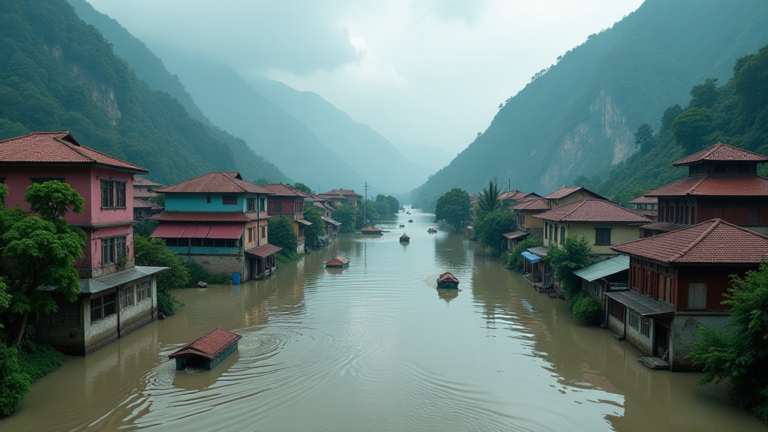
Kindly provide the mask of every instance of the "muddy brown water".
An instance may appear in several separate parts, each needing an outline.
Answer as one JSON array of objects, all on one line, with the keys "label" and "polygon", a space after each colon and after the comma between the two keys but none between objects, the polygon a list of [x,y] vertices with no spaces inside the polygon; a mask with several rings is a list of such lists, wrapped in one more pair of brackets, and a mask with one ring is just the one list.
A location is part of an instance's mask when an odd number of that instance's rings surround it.
[{"label": "muddy brown water", "polygon": [[[433,217],[415,212],[412,216],[401,214],[398,222],[378,225],[391,231],[380,237],[344,235],[327,248],[283,267],[270,280],[175,292],[185,304],[178,315],[149,325],[87,357],[68,359],[61,369],[37,382],[16,414],[0,422],[0,431],[55,431],[152,429],[166,431],[605,431],[765,431],[750,414],[727,403],[723,387],[694,387],[701,374],[649,371],[637,362],[638,352],[625,342],[614,341],[609,331],[581,325],[572,319],[563,302],[532,292],[519,275],[503,268],[499,261],[486,257],[477,245],[449,232],[427,233]],[[238,351],[212,371],[178,370],[168,354],[218,325],[243,335]],[[436,290],[435,277],[448,269],[461,280],[460,291]],[[324,269],[323,262],[342,252],[351,257],[351,267],[341,270]],[[410,245],[398,243],[403,231],[411,237]]]}]

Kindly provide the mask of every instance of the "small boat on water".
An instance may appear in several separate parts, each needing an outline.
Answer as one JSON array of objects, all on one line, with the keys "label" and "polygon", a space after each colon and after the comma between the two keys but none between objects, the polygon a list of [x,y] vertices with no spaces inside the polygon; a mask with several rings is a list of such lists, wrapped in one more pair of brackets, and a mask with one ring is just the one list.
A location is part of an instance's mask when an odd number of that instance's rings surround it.
[{"label": "small boat on water", "polygon": [[332,259],[324,263],[326,268],[343,268],[348,266],[350,262],[349,258],[343,255],[337,255]]},{"label": "small boat on water", "polygon": [[438,230],[434,227],[429,227],[428,229],[428,233],[436,233],[437,231]]},{"label": "small boat on water", "polygon": [[400,238],[399,242],[400,241],[402,243],[406,243],[410,241],[410,237],[409,237],[404,233]]},{"label": "small boat on water", "polygon": [[242,336],[218,327],[216,329],[174,352],[168,358],[176,360],[176,369],[180,370],[187,367],[202,368],[209,370],[216,366],[225,358],[238,349],[238,342]]},{"label": "small boat on water", "polygon": [[401,227],[401,228],[406,226],[404,224],[400,224],[399,227]]},{"label": "small boat on water", "polygon": [[449,272],[445,272],[438,277],[437,282],[438,288],[451,289],[457,289],[458,287],[459,281],[454,275]]},{"label": "small boat on water", "polygon": [[411,223],[414,221],[411,219],[407,221],[410,223]]},{"label": "small boat on water", "polygon": [[370,227],[366,227],[361,230],[362,234],[369,235],[379,235],[383,233],[384,232],[380,229],[375,227],[368,226]]}]

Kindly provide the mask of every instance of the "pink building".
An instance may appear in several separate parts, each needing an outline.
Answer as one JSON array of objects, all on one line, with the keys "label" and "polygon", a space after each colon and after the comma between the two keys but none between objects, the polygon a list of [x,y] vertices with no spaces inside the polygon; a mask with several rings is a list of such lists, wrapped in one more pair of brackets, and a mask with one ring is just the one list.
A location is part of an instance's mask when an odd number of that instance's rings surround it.
[{"label": "pink building", "polygon": [[133,244],[133,174],[149,172],[147,170],[81,145],[70,132],[36,132],[23,136],[0,141],[0,182],[8,185],[9,193],[5,200],[5,206],[19,206],[29,210],[29,205],[23,200],[27,187],[33,183],[57,180],[70,184],[84,199],[84,210],[81,214],[69,213],[64,218],[69,224],[80,228],[88,235],[83,257],[74,264],[81,278],[81,293],[79,301],[72,304],[57,300],[59,307],[56,313],[41,316],[36,327],[38,340],[54,346],[69,354],[85,355],[155,319],[157,315],[156,286],[155,275],[164,268],[135,266]]}]

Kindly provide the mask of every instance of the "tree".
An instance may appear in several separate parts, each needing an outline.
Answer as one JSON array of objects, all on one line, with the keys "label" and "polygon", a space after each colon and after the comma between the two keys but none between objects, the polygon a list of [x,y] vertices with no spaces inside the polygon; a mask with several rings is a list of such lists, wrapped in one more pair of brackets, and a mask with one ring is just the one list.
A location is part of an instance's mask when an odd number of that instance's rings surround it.
[{"label": "tree", "polygon": [[[78,213],[83,210],[83,198],[66,183],[53,181],[30,185],[24,198],[40,216],[26,215],[17,210],[3,208],[2,225],[0,235],[0,257],[2,261],[1,271],[11,297],[9,308],[12,314],[20,317],[20,321],[16,322],[17,334],[13,345],[18,346],[23,338],[30,313],[52,312],[58,309],[52,295],[53,290],[69,302],[76,300],[80,290],[79,276],[74,267],[75,261],[83,256],[83,250],[86,246],[86,234],[79,228],[70,226],[60,218],[70,210]],[[37,290],[42,286],[51,287],[51,290]]]},{"label": "tree", "polygon": [[312,223],[312,225],[305,228],[305,236],[306,246],[312,249],[317,249],[319,244],[318,239],[325,234],[325,224],[322,218],[322,214],[318,208],[313,205],[306,208],[304,212],[304,219]]},{"label": "tree", "polygon": [[303,183],[299,182],[295,182],[292,186],[293,188],[313,196],[314,193],[311,188]]},{"label": "tree", "polygon": [[688,355],[695,365],[704,368],[705,375],[698,384],[700,385],[727,380],[731,399],[743,408],[752,410],[759,419],[768,424],[768,354],[768,266],[764,261],[758,270],[747,272],[743,278],[733,276],[730,289],[722,303],[730,307],[730,322],[724,331],[705,327],[699,327],[700,340],[694,343],[694,349]]},{"label": "tree", "polygon": [[163,193],[159,193],[149,198],[149,201],[157,206],[165,208],[165,196]]},{"label": "tree", "polygon": [[646,123],[642,123],[638,128],[634,135],[635,139],[635,146],[639,149],[641,153],[646,153],[650,150],[653,134],[653,130],[652,126]]},{"label": "tree", "polygon": [[518,272],[524,272],[524,259],[521,254],[525,250],[532,247],[541,246],[541,240],[530,237],[518,242],[511,254],[507,256],[506,268],[514,270]]},{"label": "tree", "polygon": [[511,212],[502,208],[498,208],[476,219],[473,225],[474,231],[478,241],[481,246],[490,248],[495,256],[501,256],[503,234],[515,229],[515,219]]},{"label": "tree", "polygon": [[134,257],[136,265],[145,266],[169,267],[163,272],[157,275],[157,287],[158,309],[166,315],[173,315],[182,304],[169,290],[188,286],[191,282],[189,272],[183,259],[165,246],[165,241],[160,239],[152,239],[137,234],[133,236],[134,245]]},{"label": "tree", "polygon": [[354,219],[355,217],[355,210],[353,206],[346,204],[334,210],[332,214],[333,219],[341,223],[341,233],[350,233],[355,231]]},{"label": "tree", "polygon": [[476,208],[476,216],[480,216],[492,212],[501,206],[501,203],[499,199],[500,191],[497,184],[497,180],[494,176],[489,182],[489,186],[484,189],[479,198]]},{"label": "tree", "polygon": [[591,246],[585,237],[574,237],[567,237],[561,244],[557,244],[550,246],[546,258],[547,262],[553,267],[556,279],[569,301],[569,309],[573,309],[574,303],[579,300],[577,295],[581,290],[581,279],[572,273],[589,265],[592,252]]},{"label": "tree", "polygon": [[467,192],[458,188],[454,188],[441,196],[437,201],[435,208],[435,222],[442,220],[446,221],[456,232],[459,232],[465,224],[469,222],[471,218],[471,205],[469,196]]},{"label": "tree", "polygon": [[683,108],[678,104],[668,107],[664,112],[661,121],[661,127],[660,131],[665,131],[670,129],[675,119],[683,112]]},{"label": "tree", "polygon": [[357,206],[356,229],[362,228],[371,225],[372,223],[380,218],[380,216],[374,206],[372,201],[365,201],[361,198],[357,200],[358,205]]},{"label": "tree", "polygon": [[672,124],[672,129],[673,135],[677,143],[683,146],[687,152],[694,153],[702,149],[704,142],[704,136],[709,135],[712,125],[712,116],[709,110],[705,108],[691,108],[678,115]]},{"label": "tree", "polygon": [[292,223],[284,215],[279,218],[269,220],[269,243],[284,249],[280,253],[284,258],[292,259],[296,257],[298,244],[297,238]]},{"label": "tree", "polygon": [[717,100],[717,85],[719,80],[716,78],[707,78],[704,83],[694,86],[690,92],[692,98],[689,104],[689,107],[696,108],[711,108]]}]

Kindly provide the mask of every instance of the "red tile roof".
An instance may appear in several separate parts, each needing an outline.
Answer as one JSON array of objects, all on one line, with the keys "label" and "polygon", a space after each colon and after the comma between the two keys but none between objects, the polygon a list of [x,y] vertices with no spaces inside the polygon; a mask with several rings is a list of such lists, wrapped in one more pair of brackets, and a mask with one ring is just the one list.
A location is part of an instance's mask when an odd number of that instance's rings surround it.
[{"label": "red tile roof", "polygon": [[703,161],[731,161],[754,162],[763,163],[768,162],[768,157],[752,152],[748,151],[723,143],[719,143],[677,161],[672,164],[674,166],[680,166],[689,165]]},{"label": "red tile roof", "polygon": [[550,210],[551,206],[550,201],[544,198],[534,198],[532,199],[526,199],[525,201],[521,201],[516,205],[511,208],[516,211],[521,211]]},{"label": "red tile roof", "polygon": [[643,195],[652,197],[667,196],[684,196],[688,195],[701,196],[768,196],[768,180],[761,177],[754,176],[746,177],[722,177],[697,176],[693,177],[688,177],[653,190],[646,193]]},{"label": "red tile roof", "polygon": [[379,233],[383,232],[382,230],[376,227],[372,227],[371,226],[360,229],[362,232],[366,232]]},{"label": "red tile roof", "polygon": [[140,175],[134,175],[133,180],[133,185],[136,186],[159,186],[160,184],[149,180]]},{"label": "red tile roof", "polygon": [[349,264],[350,262],[349,258],[343,255],[337,255],[332,259],[326,262],[325,263],[326,266],[341,266]]},{"label": "red tile roof", "polygon": [[147,201],[141,199],[135,198],[133,200],[133,207],[136,208],[152,208],[153,204]]},{"label": "red tile roof", "polygon": [[459,281],[453,274],[449,272],[445,272],[438,277],[437,282],[440,283],[454,283],[458,284],[460,282]]},{"label": "red tile roof", "polygon": [[249,193],[272,195],[272,192],[262,187],[247,181],[244,181],[238,172],[213,172],[176,184],[157,189],[157,192],[166,193]]},{"label": "red tile roof", "polygon": [[328,195],[339,194],[343,196],[347,196],[351,195],[360,196],[362,196],[354,192],[354,190],[335,190],[335,189],[320,195]]},{"label": "red tile roof", "polygon": [[58,131],[56,132],[33,132],[27,135],[0,141],[0,164],[65,164],[102,166],[137,173],[146,173],[148,170],[129,163],[81,145],[69,131]]},{"label": "red tile roof", "polygon": [[533,217],[552,221],[569,222],[610,222],[643,223],[651,221],[646,217],[606,200],[590,199],[585,199],[574,202],[565,206],[534,215]]},{"label": "red tile roof", "polygon": [[245,250],[245,253],[263,258],[265,258],[281,251],[284,248],[269,244],[268,244],[255,248]]},{"label": "red tile roof", "polygon": [[762,258],[768,255],[768,237],[738,226],[731,224],[720,219],[714,219],[689,227],[611,247],[616,251],[666,263],[693,264],[759,264]]},{"label": "red tile roof", "polygon": [[150,192],[143,189],[134,189],[133,197],[137,198],[141,198],[143,199],[150,198],[158,195],[154,192]]},{"label": "red tile roof", "polygon": [[170,360],[178,357],[199,356],[211,360],[218,356],[231,346],[240,340],[242,336],[236,334],[219,327],[173,353],[169,356]]},{"label": "red tile roof", "polygon": [[[151,220],[174,222],[246,222],[259,219],[257,212],[251,212],[247,213],[239,212],[200,212],[178,211],[165,211],[152,217]],[[262,220],[270,218],[268,217],[261,217]]]},{"label": "red tile roof", "polygon": [[274,196],[287,196],[302,197],[306,198],[312,196],[301,191],[287,185],[280,183],[265,185],[264,188],[274,193]]},{"label": "red tile roof", "polygon": [[637,198],[628,202],[631,204],[657,204],[658,202],[658,198],[656,197],[641,196]]},{"label": "red tile roof", "polygon": [[588,194],[601,199],[605,199],[605,198],[587,189],[582,186],[573,186],[571,187],[565,187],[557,190],[543,197],[547,199],[560,199],[570,195],[583,189]]}]

